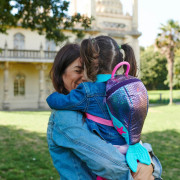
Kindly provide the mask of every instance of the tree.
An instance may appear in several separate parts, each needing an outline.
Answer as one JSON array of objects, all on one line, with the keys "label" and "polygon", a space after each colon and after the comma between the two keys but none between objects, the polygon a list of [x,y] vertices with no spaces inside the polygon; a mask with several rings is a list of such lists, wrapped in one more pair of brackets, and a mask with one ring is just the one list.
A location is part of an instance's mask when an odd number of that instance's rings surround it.
[{"label": "tree", "polygon": [[167,62],[166,58],[159,53],[160,52],[155,51],[153,46],[151,46],[145,49],[141,49],[140,53],[141,65],[140,64],[141,70],[141,79],[145,85],[148,90],[166,89],[169,87],[163,83],[166,79],[168,73],[167,70],[166,66]]},{"label": "tree", "polygon": [[174,54],[176,49],[179,45],[180,39],[180,27],[179,23],[174,21],[175,20],[169,20],[166,25],[164,25],[162,24],[160,28],[161,29],[161,33],[159,33],[156,39],[156,43],[155,41],[156,46],[160,51],[163,55],[164,54],[167,59],[168,65],[169,86],[170,90],[170,102],[168,103],[172,104],[173,100],[173,76],[174,58]]},{"label": "tree", "polygon": [[[175,53],[174,64],[174,69],[173,84],[173,88],[175,89],[179,89],[180,87],[180,49],[177,49]],[[167,78],[166,83],[167,84],[169,84],[169,78]]]},{"label": "tree", "polygon": [[175,57],[174,70],[175,68],[174,75],[174,84],[173,82],[174,87],[178,89],[179,87],[180,89],[180,49],[178,49],[175,53]]},{"label": "tree", "polygon": [[[91,23],[92,19],[82,15],[78,14],[72,15],[74,16],[69,16],[68,13],[69,1],[65,0],[45,0],[47,1],[41,0],[0,0],[0,33],[7,33],[7,29],[11,27],[15,27],[20,24],[20,26],[27,29],[28,28],[32,30],[37,30],[39,34],[45,34],[47,39],[53,40],[57,43],[65,40],[69,37],[63,33],[62,29],[71,29],[77,36],[80,39],[83,35],[83,30],[90,28]],[[80,29],[76,29],[77,24],[80,25]]]}]

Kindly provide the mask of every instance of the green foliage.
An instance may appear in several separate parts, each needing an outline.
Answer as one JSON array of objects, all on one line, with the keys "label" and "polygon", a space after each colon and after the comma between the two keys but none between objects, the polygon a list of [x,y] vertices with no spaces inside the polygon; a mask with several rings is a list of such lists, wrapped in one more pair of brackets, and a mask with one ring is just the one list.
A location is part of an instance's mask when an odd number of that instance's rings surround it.
[{"label": "green foliage", "polygon": [[8,25],[9,26],[14,26],[16,25],[18,20],[15,15],[14,15],[11,13],[13,9],[13,7],[8,0],[1,0],[0,3],[0,33],[6,33]]},{"label": "green foliage", "polygon": [[171,19],[167,21],[167,24],[163,25],[162,23],[160,28],[161,32],[161,33],[158,34],[156,40],[156,44],[157,48],[159,48],[162,53],[166,55],[165,56],[173,56],[171,57],[172,59],[174,54],[170,55],[170,53],[174,53],[175,49],[179,46],[180,40],[180,26],[178,22]]},{"label": "green foliage", "polygon": [[148,90],[162,89],[166,89],[168,88],[167,85],[164,84],[165,79],[166,81],[167,73],[168,73],[167,70],[166,65],[167,61],[165,57],[160,54],[159,52],[155,52],[153,46],[152,46],[140,52],[141,66],[141,79],[145,85]]},{"label": "green foliage", "polygon": [[[24,28],[28,28],[32,30],[37,30],[39,34],[46,34],[46,39],[53,40],[57,43],[65,40],[69,37],[62,32],[63,29],[70,29],[76,34],[78,38],[83,37],[83,31],[89,28],[93,19],[79,14],[75,14],[74,16],[69,16],[68,13],[69,1],[65,0],[45,0],[47,1],[39,0],[0,0],[0,33],[6,33],[8,28],[13,26],[14,27],[20,24]],[[79,29],[75,29],[77,24],[78,24]]]},{"label": "green foliage", "polygon": [[174,86],[176,89],[180,89],[180,49],[178,49],[175,54],[175,58],[174,69],[174,81],[173,82]]},{"label": "green foliage", "polygon": [[164,25],[162,24],[160,28],[161,29],[161,33],[159,33],[156,39],[156,46],[160,51],[166,57],[168,64],[168,76],[169,80],[170,96],[170,100],[169,104],[172,104],[173,102],[173,81],[174,71],[173,73],[174,65],[174,58],[176,49],[180,46],[180,26],[178,22],[173,20],[168,20],[166,25]]},{"label": "green foliage", "polygon": [[[178,49],[178,51],[177,49],[175,53],[174,64],[174,68],[173,81],[173,85],[174,89],[180,89],[180,49]],[[167,78],[165,82],[166,85],[169,85],[169,76],[167,76]]]}]

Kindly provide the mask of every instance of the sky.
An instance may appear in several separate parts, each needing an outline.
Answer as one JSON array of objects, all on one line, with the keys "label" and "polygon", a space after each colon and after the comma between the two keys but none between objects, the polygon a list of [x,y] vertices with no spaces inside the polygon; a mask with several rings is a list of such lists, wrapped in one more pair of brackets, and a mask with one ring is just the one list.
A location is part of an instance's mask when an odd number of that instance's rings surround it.
[{"label": "sky", "polygon": [[160,32],[159,28],[161,25],[162,24],[166,24],[169,19],[172,19],[179,22],[180,25],[180,0],[138,0],[138,10],[139,30],[142,34],[143,35],[139,38],[139,42],[140,46],[142,46],[146,47],[154,43],[156,37],[158,33],[159,32]]},{"label": "sky", "polygon": [[[138,0],[138,25],[139,25],[138,29],[142,34],[140,38],[139,39],[139,45],[145,47],[149,46],[153,44],[158,33],[160,31],[159,28],[162,24],[166,24],[166,22],[170,19],[172,19],[179,22],[180,24],[180,0]],[[132,15],[132,0],[121,0],[121,1],[123,5],[123,13],[128,12]],[[87,0],[78,0],[76,1],[81,1],[81,3],[86,3]]]}]

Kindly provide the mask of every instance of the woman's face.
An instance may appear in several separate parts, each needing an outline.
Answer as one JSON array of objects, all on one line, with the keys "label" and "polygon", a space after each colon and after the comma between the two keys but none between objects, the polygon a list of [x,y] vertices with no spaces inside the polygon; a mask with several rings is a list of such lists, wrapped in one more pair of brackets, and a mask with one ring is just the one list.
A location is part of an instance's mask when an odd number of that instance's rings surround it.
[{"label": "woman's face", "polygon": [[86,81],[85,77],[84,76],[84,69],[82,64],[80,60],[80,58],[78,58],[66,68],[65,72],[62,77],[63,79],[64,85],[66,89],[70,92],[72,89],[76,89],[77,86],[81,83]]}]

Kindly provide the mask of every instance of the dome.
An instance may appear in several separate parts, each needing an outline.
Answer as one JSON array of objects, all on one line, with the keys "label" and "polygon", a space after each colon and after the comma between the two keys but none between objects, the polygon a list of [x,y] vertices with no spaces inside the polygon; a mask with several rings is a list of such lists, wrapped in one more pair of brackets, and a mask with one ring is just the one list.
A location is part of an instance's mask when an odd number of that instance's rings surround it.
[{"label": "dome", "polygon": [[118,14],[122,15],[122,2],[121,4],[120,0],[96,0],[96,12],[101,13],[114,14]]}]

